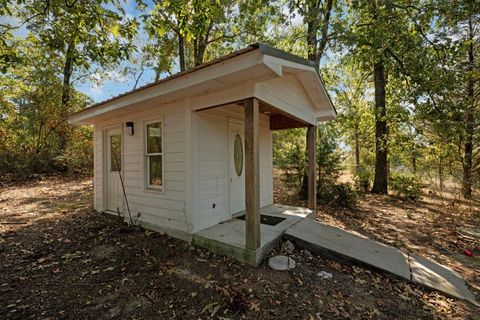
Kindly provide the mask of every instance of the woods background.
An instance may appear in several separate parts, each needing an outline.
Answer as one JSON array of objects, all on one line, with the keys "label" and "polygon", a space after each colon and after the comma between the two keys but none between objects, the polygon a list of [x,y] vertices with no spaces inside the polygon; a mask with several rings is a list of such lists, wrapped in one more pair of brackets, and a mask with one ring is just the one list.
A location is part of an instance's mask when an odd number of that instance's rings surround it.
[{"label": "woods background", "polygon": [[[432,193],[448,189],[470,199],[478,191],[480,182],[480,142],[479,65],[480,3],[476,1],[412,0],[280,0],[212,0],[130,1],[72,0],[14,1],[0,0],[0,179],[26,179],[36,174],[73,174],[92,171],[92,128],[70,126],[67,122],[68,115],[98,101],[89,95],[87,88],[104,88],[104,82],[115,81],[124,92],[187,69],[255,42],[261,42],[315,61],[338,112],[337,119],[318,127],[318,199],[329,204],[351,206],[359,192],[387,193],[390,188],[403,197],[416,199],[424,187],[429,186]],[[287,186],[302,196],[306,180],[305,129],[274,131],[274,162]]]}]

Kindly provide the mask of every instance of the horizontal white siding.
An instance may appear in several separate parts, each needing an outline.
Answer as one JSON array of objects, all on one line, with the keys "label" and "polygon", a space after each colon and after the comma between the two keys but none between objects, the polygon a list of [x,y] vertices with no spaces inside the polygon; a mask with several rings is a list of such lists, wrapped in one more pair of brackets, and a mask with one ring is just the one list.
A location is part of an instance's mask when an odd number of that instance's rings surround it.
[{"label": "horizontal white siding", "polygon": [[[96,210],[104,210],[103,189],[103,137],[105,128],[112,126],[121,125],[128,121],[134,122],[135,135],[131,136],[123,133],[123,174],[125,189],[131,212],[134,218],[139,215],[138,221],[164,227],[187,232],[185,210],[187,180],[186,176],[185,135],[185,110],[183,101],[153,108],[147,111],[137,113],[103,122],[97,123],[95,133],[95,187]],[[163,118],[163,149],[164,181],[163,192],[146,189],[145,156],[145,122]]]},{"label": "horizontal white siding", "polygon": [[[105,146],[105,130],[110,127],[123,126],[126,121],[134,122],[135,132],[134,136],[123,135],[123,174],[127,196],[133,217],[139,216],[139,220],[157,226],[193,233],[231,218],[229,213],[228,132],[229,118],[244,120],[243,107],[237,106],[220,107],[197,112],[192,110],[218,105],[227,101],[254,96],[300,119],[314,124],[316,120],[313,105],[301,84],[294,76],[286,74],[284,77],[257,82],[251,81],[244,82],[240,85],[222,90],[198,91],[188,98],[161,105],[155,105],[160,100],[146,99],[148,95],[143,97],[143,102],[128,107],[121,111],[107,114],[95,123],[94,150],[94,205],[96,210],[105,210],[104,150]],[[163,118],[164,192],[146,190],[144,125],[145,121]],[[268,115],[260,114],[260,198],[261,206],[273,204],[272,157],[272,141]]]},{"label": "horizontal white siding", "polygon": [[[197,130],[193,133],[194,143],[198,144],[197,169],[195,175],[197,198],[197,203],[193,205],[192,219],[194,232],[198,231],[230,219],[229,206],[228,137],[228,128],[229,118],[244,120],[243,108],[238,106],[229,106],[196,112]],[[272,141],[268,116],[261,114],[260,129],[260,186],[261,206],[265,206],[273,203],[272,160]]]}]

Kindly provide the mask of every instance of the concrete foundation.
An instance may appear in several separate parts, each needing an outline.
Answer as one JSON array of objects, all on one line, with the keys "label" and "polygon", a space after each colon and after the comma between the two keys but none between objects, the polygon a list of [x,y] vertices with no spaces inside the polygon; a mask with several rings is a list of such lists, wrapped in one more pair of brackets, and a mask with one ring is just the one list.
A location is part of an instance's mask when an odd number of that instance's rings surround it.
[{"label": "concrete foundation", "polygon": [[[261,243],[259,248],[255,250],[250,250],[246,249],[246,234],[245,236],[246,225],[244,220],[234,218],[230,220],[212,227],[202,230],[193,235],[192,243],[195,245],[206,248],[220,254],[228,255],[242,262],[254,265],[258,265],[269,251],[277,244],[286,230],[293,225],[309,215],[312,211],[306,208],[278,205],[272,205],[261,209],[261,214],[275,216],[285,218],[283,221],[273,226],[261,224],[260,237],[261,235]],[[244,214],[244,211],[237,214],[240,215]]]}]

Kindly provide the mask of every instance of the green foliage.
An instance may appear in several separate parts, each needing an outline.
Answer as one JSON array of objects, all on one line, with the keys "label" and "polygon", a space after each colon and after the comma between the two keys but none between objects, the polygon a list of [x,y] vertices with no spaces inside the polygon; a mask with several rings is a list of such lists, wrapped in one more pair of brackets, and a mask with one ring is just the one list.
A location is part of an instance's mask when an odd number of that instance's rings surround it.
[{"label": "green foliage", "polygon": [[[128,59],[134,49],[133,38],[136,33],[137,25],[136,20],[127,17],[121,4],[115,0],[98,1],[94,0],[68,2],[60,0],[48,1],[16,1],[1,10],[15,23],[0,26],[10,32],[0,39],[0,67],[3,73],[0,77],[0,167],[0,175],[12,174],[18,177],[27,177],[33,173],[70,172],[89,171],[92,165],[92,129],[75,127],[67,123],[68,114],[83,108],[89,102],[87,98],[72,88],[72,84],[83,78],[88,78],[89,74],[102,71],[115,65],[122,59]],[[26,27],[27,35],[21,40],[12,36],[13,32],[22,27]]]},{"label": "green foliage", "polygon": [[[82,128],[69,126],[61,108],[62,82],[56,75],[63,62],[54,55],[46,54],[38,42],[30,38],[28,42],[16,42],[16,49],[23,62],[22,65],[11,66],[6,74],[0,76],[0,151],[0,176],[11,174],[22,179],[34,173],[70,172],[90,169],[92,165],[92,145],[91,128]],[[74,92],[66,112],[71,112],[81,109],[86,103],[85,96]],[[60,141],[65,138],[72,142],[64,152],[60,147]]]},{"label": "green foliage", "polygon": [[422,189],[424,186],[418,178],[412,175],[409,175],[396,173],[390,175],[389,180],[390,178],[390,184],[392,188],[396,193],[400,197],[412,200],[417,200],[421,197]]},{"label": "green foliage", "polygon": [[294,129],[275,131],[273,133],[273,164],[283,170],[284,174],[283,175],[284,182],[291,188],[295,189],[299,192],[302,185],[302,180],[306,172],[306,156],[305,152],[306,144],[306,136],[305,129],[301,128],[302,129]]},{"label": "green foliage", "polygon": [[358,195],[350,183],[335,183],[331,184],[325,185],[323,189],[319,189],[318,192],[319,203],[329,206],[335,207],[339,207],[352,209],[356,206],[358,199]]},{"label": "green foliage", "polygon": [[[333,124],[327,124],[318,126],[317,137],[317,164],[318,168],[317,185],[317,196],[319,203],[336,207],[354,207],[357,199],[357,195],[350,184],[339,183],[338,180],[341,170],[342,160],[341,153],[338,148],[338,144],[336,139],[338,132]],[[273,154],[274,164],[283,170],[283,178],[286,185],[297,190],[302,198],[306,199],[307,193],[306,131],[304,127],[299,129],[294,129],[275,131],[273,136],[274,152]]]},{"label": "green foliage", "polygon": [[326,123],[318,126],[317,145],[317,160],[318,168],[317,191],[317,196],[319,203],[335,207],[342,207],[351,208],[355,207],[357,200],[357,193],[349,183],[341,183],[338,181],[342,168],[342,154],[338,147],[338,132],[334,123]]},{"label": "green foliage", "polygon": [[148,12],[142,16],[149,39],[149,43],[144,48],[150,53],[153,47],[156,53],[150,56],[157,72],[170,71],[177,63],[180,71],[185,70],[209,60],[219,57],[228,53],[234,48],[238,48],[257,41],[263,37],[263,33],[269,23],[273,21],[280,10],[280,4],[266,0],[245,1],[235,0],[192,0],[186,1],[180,0],[160,1],[156,2],[152,9],[148,10],[150,6],[145,1],[137,0],[140,9]]},{"label": "green foliage", "polygon": [[[126,18],[124,8],[116,0],[88,0],[74,3],[70,6],[68,1],[61,0],[39,1],[26,0],[19,8],[17,14],[21,21],[26,21],[29,30],[49,49],[60,54],[74,56],[74,65],[83,70],[88,70],[94,65],[106,66],[117,62],[121,59],[128,59],[134,47],[132,41],[137,31],[137,23],[135,19]],[[73,52],[67,51],[70,46]]]},{"label": "green foliage", "polygon": [[372,185],[373,177],[373,172],[363,167],[358,167],[360,168],[356,168],[356,171],[354,176],[355,186],[357,190],[364,193],[370,191]]},{"label": "green foliage", "polygon": [[77,127],[72,129],[70,143],[65,151],[54,159],[54,162],[59,166],[66,169],[68,172],[73,174],[78,173],[90,173],[93,166],[93,152],[94,148],[93,143],[93,131],[91,127]]},{"label": "green foliage", "polygon": [[328,123],[319,125],[317,130],[317,154],[318,176],[317,183],[319,191],[335,184],[339,178],[342,161],[341,153],[338,149],[337,134],[337,130],[333,124]]}]

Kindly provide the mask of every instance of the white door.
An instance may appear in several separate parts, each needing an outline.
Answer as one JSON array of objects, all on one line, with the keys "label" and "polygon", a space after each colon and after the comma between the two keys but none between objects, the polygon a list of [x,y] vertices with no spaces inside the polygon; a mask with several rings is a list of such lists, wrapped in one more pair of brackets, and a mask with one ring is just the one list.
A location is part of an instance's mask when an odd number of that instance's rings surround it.
[{"label": "white door", "polygon": [[244,141],[244,124],[231,121],[229,123],[228,157],[229,165],[229,193],[230,213],[231,215],[245,210],[245,173],[244,162],[245,157],[244,150],[245,152]]},{"label": "white door", "polygon": [[122,173],[122,140],[121,129],[116,128],[114,129],[108,129],[107,132],[106,166],[107,184],[106,188],[107,194],[107,210],[116,212],[123,213],[123,194],[120,176]]}]

